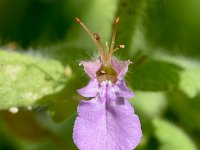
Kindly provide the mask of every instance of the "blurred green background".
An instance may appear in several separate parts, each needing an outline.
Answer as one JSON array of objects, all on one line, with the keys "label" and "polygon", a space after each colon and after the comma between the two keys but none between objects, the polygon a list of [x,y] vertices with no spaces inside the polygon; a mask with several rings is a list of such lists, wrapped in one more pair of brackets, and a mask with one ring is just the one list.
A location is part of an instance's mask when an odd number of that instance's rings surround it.
[{"label": "blurred green background", "polygon": [[141,121],[143,133],[143,138],[140,145],[135,149],[140,150],[198,150],[200,146],[200,32],[200,1],[196,0],[89,0],[21,0],[16,1],[10,0],[0,0],[0,109],[0,150],[77,150],[72,140],[72,129],[78,103],[83,98],[76,93],[77,89],[83,87],[89,80],[82,68],[78,66],[79,61],[97,58],[97,50],[84,30],[73,19],[78,16],[91,30],[99,33],[103,43],[110,39],[112,33],[113,23],[116,16],[120,17],[119,30],[117,40],[117,44],[125,44],[126,48],[117,52],[116,57],[122,60],[129,59],[135,63],[130,66],[126,79],[128,85],[135,92],[136,97],[130,100]]}]

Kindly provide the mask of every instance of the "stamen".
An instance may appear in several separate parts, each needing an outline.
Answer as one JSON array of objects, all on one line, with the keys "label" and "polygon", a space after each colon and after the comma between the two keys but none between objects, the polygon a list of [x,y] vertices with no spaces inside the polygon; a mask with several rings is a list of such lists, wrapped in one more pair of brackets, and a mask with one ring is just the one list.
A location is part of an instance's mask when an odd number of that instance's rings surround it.
[{"label": "stamen", "polygon": [[78,18],[75,18],[76,22],[79,23],[82,21]]},{"label": "stamen", "polygon": [[110,47],[109,51],[112,53],[113,53],[114,43],[115,45],[115,40],[117,32],[117,30],[119,22],[119,18],[118,16],[115,20],[114,28],[112,38]]},{"label": "stamen", "polygon": [[105,53],[104,52],[104,49],[100,39],[100,35],[99,37],[98,33],[93,33],[93,35],[100,47],[101,54]]},{"label": "stamen", "polygon": [[100,58],[102,62],[102,66],[107,67],[111,67],[112,54],[119,49],[124,48],[125,48],[125,46],[121,44],[122,45],[119,45],[115,48],[114,49],[115,42],[117,31],[118,26],[119,22],[119,18],[118,16],[115,20],[114,24],[114,28],[112,37],[110,45],[107,41],[106,43],[106,47],[103,46],[101,42],[100,37],[98,34],[99,33],[92,33],[87,27],[79,18],[75,18],[76,22],[80,24],[83,28],[90,36],[93,42],[94,42],[98,49],[99,50]]},{"label": "stamen", "polygon": [[107,40],[105,44],[106,46],[106,50],[109,51],[109,42]]},{"label": "stamen", "polygon": [[[75,18],[76,22],[80,24],[83,28],[90,36],[93,42],[94,42],[98,49],[100,54],[102,55],[103,51],[102,43],[101,45],[99,41],[100,40],[97,40],[95,36],[93,34],[87,27],[79,18]],[[98,35],[99,39],[100,39],[100,38]]]},{"label": "stamen", "polygon": [[98,34],[99,33],[95,33],[93,34],[95,38],[97,41],[101,39],[100,38]]},{"label": "stamen", "polygon": [[121,44],[117,46],[118,47],[114,49],[112,53],[113,53],[118,50],[122,48],[126,48],[124,47],[126,46]]},{"label": "stamen", "polygon": [[117,48],[125,48],[125,45],[121,44],[117,46],[119,47]]}]

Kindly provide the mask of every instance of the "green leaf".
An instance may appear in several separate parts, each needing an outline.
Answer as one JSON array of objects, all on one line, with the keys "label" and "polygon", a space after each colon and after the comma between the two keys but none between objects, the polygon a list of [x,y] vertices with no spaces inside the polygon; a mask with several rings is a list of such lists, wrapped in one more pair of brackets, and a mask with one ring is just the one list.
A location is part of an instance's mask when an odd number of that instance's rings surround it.
[{"label": "green leaf", "polygon": [[[166,1],[154,0],[149,0],[146,4],[146,14],[143,20],[145,28],[145,38],[148,42],[149,48],[152,47],[152,51],[164,50],[173,54],[183,55],[198,58],[200,55],[199,50],[200,46],[199,39],[200,28],[200,24],[199,17],[200,19],[199,10],[200,3],[195,0],[187,1],[189,0],[175,0],[177,1],[171,0]],[[158,47],[162,47],[162,49],[158,49]]]},{"label": "green leaf", "polygon": [[178,127],[171,123],[167,121],[160,119],[155,119],[153,122],[155,129],[155,135],[159,142],[161,143],[160,150],[197,150],[196,146],[186,133]]},{"label": "green leaf", "polygon": [[33,105],[36,101],[46,95],[54,93],[60,91],[64,87],[64,83],[66,79],[64,75],[64,67],[58,61],[47,59],[43,59],[13,52],[4,51],[0,51],[0,105],[0,109],[7,109],[10,107],[17,107]]},{"label": "green leaf", "polygon": [[78,78],[77,80],[78,76],[77,76],[72,79],[70,79],[62,90],[56,93],[50,94],[45,96],[38,100],[36,104],[40,106],[40,105],[47,106],[48,110],[52,117],[53,117],[54,121],[58,122],[62,121],[68,117],[73,113],[75,112],[78,105],[79,99],[80,101],[82,97],[77,94],[77,89],[81,87],[80,85],[80,81],[81,79],[82,83],[85,83],[85,78],[79,76],[79,80]]},{"label": "green leaf", "polygon": [[13,133],[14,135],[24,139],[31,142],[38,142],[46,138],[51,134],[49,130],[42,126],[37,120],[34,113],[30,111],[24,109],[20,109],[18,113],[14,114],[8,111],[3,111],[1,112],[3,120],[5,127],[9,129],[9,131]]},{"label": "green leaf", "polygon": [[66,120],[65,121],[63,124],[63,128],[59,131],[60,135],[64,138],[62,139],[66,139],[67,146],[68,146],[70,150],[78,150],[78,149],[74,143],[73,138],[73,131],[74,123],[77,115],[76,113],[72,115]]},{"label": "green leaf", "polygon": [[179,71],[179,83],[177,88],[181,90],[182,92],[186,93],[188,97],[193,98],[200,92],[200,77],[199,79],[200,73],[200,62],[196,60],[187,58],[182,56],[174,56],[163,53],[154,53],[154,57],[157,58],[166,62],[172,63],[176,65],[181,67],[182,69],[183,70]]},{"label": "green leaf", "polygon": [[195,67],[195,65],[191,66],[190,68],[186,69],[182,72],[181,71],[180,82],[180,89],[184,92],[190,97],[191,97],[191,98],[196,96],[200,91],[200,69],[199,65]]},{"label": "green leaf", "polygon": [[[58,133],[57,133],[55,128],[59,128],[60,126],[59,125],[54,123],[45,113],[36,113],[23,108],[21,108],[18,113],[14,114],[13,114],[8,111],[1,111],[2,118],[4,127],[7,131],[9,128],[9,132],[11,137],[16,139],[18,143],[20,143],[21,147],[24,147],[20,149],[31,149],[32,146],[34,150],[35,148],[33,147],[39,147],[36,149],[38,149],[43,146],[43,149],[47,149],[50,145],[54,147],[54,149],[62,150],[65,149],[70,149],[64,138],[62,139]],[[68,127],[67,124],[66,127]],[[54,126],[52,127],[49,126]]]},{"label": "green leaf", "polygon": [[10,132],[7,132],[9,131],[5,128],[4,123],[0,114],[0,149],[3,150],[21,150],[21,147],[17,140],[12,136],[10,136]]},{"label": "green leaf", "polygon": [[192,98],[188,98],[186,94],[180,91],[176,90],[175,92],[170,92],[168,93],[169,105],[170,109],[172,110],[175,115],[177,119],[180,119],[176,122],[182,123],[182,126],[184,126],[189,130],[194,132],[198,130],[199,132],[200,130],[200,120],[199,116],[200,112],[200,103],[199,101],[200,95],[195,96],[197,97]]},{"label": "green leaf", "polygon": [[130,99],[131,104],[133,105],[135,109],[140,113],[138,114],[143,114],[145,119],[147,119],[147,117],[151,119],[157,117],[161,115],[162,113],[166,109],[167,103],[166,97],[164,92],[156,92],[138,91],[134,91],[134,92],[136,96],[132,99]]},{"label": "green leaf", "polygon": [[174,64],[158,60],[151,59],[145,58],[146,59],[141,62],[136,62],[133,66],[135,65],[135,67],[131,73],[131,70],[127,77],[128,81],[130,81],[131,85],[132,85],[133,89],[147,91],[168,91],[172,90],[177,87],[180,81],[179,77],[179,73],[182,69],[178,66]]},{"label": "green leaf", "polygon": [[127,0],[119,0],[117,7],[116,17],[117,16],[121,17],[120,18],[120,21],[118,29],[118,36],[116,40],[116,43],[119,44],[124,44],[126,48],[122,51],[119,51],[117,55],[121,57],[122,58],[129,56],[131,48],[132,41],[137,27],[139,22],[139,20],[142,14],[141,12],[144,10],[145,2],[146,1],[140,0],[133,0],[135,1]]}]

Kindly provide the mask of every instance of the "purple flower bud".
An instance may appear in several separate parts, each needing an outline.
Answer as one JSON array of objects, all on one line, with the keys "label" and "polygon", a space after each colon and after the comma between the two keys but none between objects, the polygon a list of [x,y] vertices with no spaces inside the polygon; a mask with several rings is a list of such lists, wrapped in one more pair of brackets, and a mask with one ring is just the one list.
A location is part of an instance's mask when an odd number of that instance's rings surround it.
[{"label": "purple flower bud", "polygon": [[[142,133],[141,126],[139,118],[135,113],[133,108],[127,99],[134,97],[134,95],[131,90],[128,89],[123,78],[128,70],[128,65],[132,62],[128,61],[119,61],[112,59],[112,53],[118,49],[118,48],[113,49],[114,44],[109,46],[108,51],[104,50],[100,42],[100,38],[97,39],[92,37],[94,36],[87,28],[79,19],[79,22],[84,28],[89,33],[93,40],[97,40],[98,48],[100,47],[99,53],[101,57],[93,61],[81,62],[83,66],[86,73],[90,77],[90,81],[87,86],[83,88],[78,90],[79,94],[85,97],[92,98],[92,99],[87,101],[83,100],[80,103],[78,107],[78,115],[75,122],[73,132],[73,136],[74,142],[80,150],[130,150],[135,149],[138,144],[139,144],[142,137]],[[115,44],[114,43],[116,33],[115,29],[111,43]],[[118,20],[115,26],[119,23],[119,17]]]}]

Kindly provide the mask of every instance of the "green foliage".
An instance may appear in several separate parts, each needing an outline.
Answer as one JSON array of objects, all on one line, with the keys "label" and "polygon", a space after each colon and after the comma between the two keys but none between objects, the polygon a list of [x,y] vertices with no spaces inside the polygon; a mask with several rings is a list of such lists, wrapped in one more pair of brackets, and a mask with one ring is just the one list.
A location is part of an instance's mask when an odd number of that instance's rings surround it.
[{"label": "green foliage", "polygon": [[199,79],[200,75],[200,68],[199,66],[193,67],[191,65],[191,67],[185,70],[181,74],[180,79],[181,77],[180,84],[180,89],[184,92],[190,97],[193,97],[197,95],[200,90],[200,77]]},{"label": "green foliage", "polygon": [[[183,93],[177,90],[176,92],[172,93],[168,93],[168,97],[171,110],[174,112],[175,116],[177,116],[179,120],[182,124],[185,127],[189,130],[194,132],[196,131],[200,131],[200,120],[199,116],[200,112],[200,106],[199,95],[193,98],[189,98]],[[178,110],[177,108],[178,106]],[[192,120],[192,124],[191,122]]]},{"label": "green foliage", "polygon": [[[162,115],[167,106],[167,100],[164,92],[158,92],[140,91],[134,91],[134,92],[137,96],[134,98],[130,100],[134,107],[140,114],[145,116],[146,119],[151,119]],[[150,106],[152,107],[149,107]]]},{"label": "green foliage", "polygon": [[155,135],[157,139],[161,142],[161,146],[158,148],[161,150],[197,150],[196,146],[194,144],[187,134],[178,127],[173,124],[161,119],[155,119],[153,123],[155,128]]},{"label": "green foliage", "polygon": [[[127,83],[133,90],[136,96],[130,100],[141,121],[143,133],[143,138],[138,150],[154,150],[158,149],[165,150],[195,150],[200,148],[200,121],[199,117],[200,111],[200,64],[198,59],[200,55],[199,49],[200,21],[199,9],[200,3],[194,0],[189,1],[185,0],[168,0],[164,1],[154,0],[121,0],[117,1],[113,0],[92,1],[74,0],[64,1],[38,0],[30,2],[21,1],[17,3],[5,0],[0,1],[0,2],[0,26],[1,38],[0,44],[5,46],[0,51],[0,149],[21,150],[68,149],[73,150],[77,149],[72,140],[72,131],[78,103],[84,98],[77,94],[76,90],[84,86],[89,81],[82,68],[78,65],[81,60],[95,59],[98,55],[96,49],[87,33],[74,21],[74,17],[80,17],[92,32],[97,31],[101,37],[102,43],[103,44],[110,39],[115,16],[120,16],[119,30],[116,44],[125,44],[126,48],[122,50],[117,51],[115,55],[124,60],[129,59],[134,63],[129,68],[126,78]],[[13,114],[8,111],[11,107],[16,107],[20,109],[17,114]],[[20,47],[34,47],[34,50],[24,49]]]},{"label": "green foliage", "polygon": [[59,62],[52,60],[37,58],[32,57],[27,55],[21,54],[14,52],[0,51],[0,56],[1,64],[0,68],[1,72],[0,77],[0,109],[7,109],[10,107],[17,107],[33,105],[36,101],[46,95],[59,91],[65,86],[63,82],[67,79],[64,76],[64,67]]},{"label": "green foliage", "polygon": [[152,91],[165,91],[172,90],[178,86],[180,79],[179,74],[182,69],[178,66],[174,64],[158,60],[150,59],[146,58],[141,62],[135,63],[135,67],[131,73],[129,73],[129,78],[128,78],[133,86],[133,88],[137,90]]},{"label": "green foliage", "polygon": [[117,39],[117,43],[119,44],[123,43],[126,47],[125,52],[119,52],[118,57],[119,55],[122,59],[123,58],[127,57],[130,53],[131,47],[131,43],[134,36],[135,31],[139,21],[140,17],[142,14],[142,10],[144,9],[145,1],[143,0],[136,0],[132,1],[128,0],[119,0],[117,7],[117,8],[116,16],[118,16],[120,17],[120,21],[124,23],[120,23],[120,25],[118,31],[120,33]]},{"label": "green foliage", "polygon": [[143,20],[143,24],[145,27],[145,36],[148,42],[156,51],[158,47],[164,47],[163,51],[164,50],[173,54],[179,54],[187,56],[199,58],[200,55],[199,50],[200,46],[199,41],[200,24],[199,19],[200,18],[199,11],[200,3],[195,0],[188,1],[186,0],[175,0],[177,1],[171,0],[164,1],[156,0],[148,0],[146,7],[146,15]]}]

